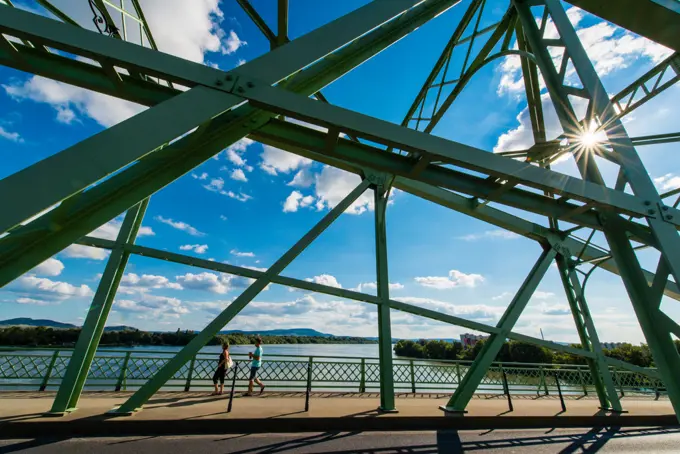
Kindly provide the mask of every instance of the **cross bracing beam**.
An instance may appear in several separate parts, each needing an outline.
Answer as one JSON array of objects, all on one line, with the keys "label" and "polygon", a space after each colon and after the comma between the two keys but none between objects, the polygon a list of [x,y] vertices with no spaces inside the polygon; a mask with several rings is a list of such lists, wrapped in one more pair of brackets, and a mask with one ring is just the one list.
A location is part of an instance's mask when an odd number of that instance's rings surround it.
[{"label": "cross bracing beam", "polygon": [[[329,286],[281,275],[276,275],[269,278],[272,283],[364,303],[379,305],[384,304],[393,309],[430,319],[447,323],[490,334],[500,332],[497,327],[421,307],[411,304],[392,299],[382,299],[377,296],[351,290]],[[134,244],[126,244],[123,248],[127,253],[143,257],[152,258],[212,271],[253,279],[258,279],[264,276],[266,272],[186,255]],[[509,332],[506,338],[514,340],[540,345],[553,350],[568,353],[587,358],[594,358],[594,353],[578,348],[553,342],[514,332]],[[654,370],[640,367],[608,357],[604,359],[610,366],[620,368],[643,374],[653,378],[659,378]],[[82,245],[110,250],[116,247],[115,241],[92,237],[85,237],[77,242]]]},{"label": "cross bracing beam", "polygon": [[[246,104],[215,118],[194,132],[147,156],[88,190],[50,212],[17,229],[0,241],[0,285],[4,285],[138,202],[148,197],[268,121],[274,114],[256,110]],[[324,59],[308,67],[285,84],[287,89],[309,96],[406,35],[456,3],[456,0],[432,0],[420,3],[401,15],[403,3],[381,1],[370,3],[371,10],[357,10],[349,15],[357,13],[364,18],[353,32],[362,34],[361,26],[372,30],[333,54],[332,58]],[[117,40],[113,40],[90,32],[94,42],[101,37],[117,46],[132,46],[135,52],[151,52],[166,65],[181,60]],[[294,48],[296,43],[309,42],[302,39],[316,33],[312,32],[290,44],[276,49],[274,53]],[[341,18],[325,26],[328,32],[334,32],[337,25],[348,25]],[[61,31],[72,32],[73,27],[53,21]],[[270,80],[278,79],[282,67],[291,66],[289,62],[270,75]],[[362,15],[368,13],[376,23],[371,27]],[[312,54],[319,54],[319,45],[312,44]],[[5,15],[0,15],[0,27],[4,26]],[[396,15],[399,19],[384,22]],[[30,28],[32,24],[30,16],[27,20]],[[240,68],[258,62],[254,60]],[[334,36],[331,42],[337,42],[338,37]],[[270,63],[278,64],[276,58]]]}]

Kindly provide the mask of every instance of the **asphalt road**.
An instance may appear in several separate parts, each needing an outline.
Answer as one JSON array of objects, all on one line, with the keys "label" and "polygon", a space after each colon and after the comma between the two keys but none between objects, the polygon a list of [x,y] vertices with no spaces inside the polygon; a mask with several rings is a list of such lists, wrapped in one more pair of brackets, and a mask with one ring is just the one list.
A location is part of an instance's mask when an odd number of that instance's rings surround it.
[{"label": "asphalt road", "polygon": [[680,428],[670,428],[614,429],[571,429],[510,431],[506,430],[489,431],[395,432],[299,434],[268,434],[213,436],[100,438],[57,440],[0,440],[0,453],[63,453],[76,454],[95,453],[99,454],[118,453],[134,454],[139,453],[165,453],[174,454],[197,453],[236,454],[265,453],[354,453],[377,454],[406,453],[420,454],[465,452],[551,453],[599,452],[634,453],[676,453],[680,451]]}]

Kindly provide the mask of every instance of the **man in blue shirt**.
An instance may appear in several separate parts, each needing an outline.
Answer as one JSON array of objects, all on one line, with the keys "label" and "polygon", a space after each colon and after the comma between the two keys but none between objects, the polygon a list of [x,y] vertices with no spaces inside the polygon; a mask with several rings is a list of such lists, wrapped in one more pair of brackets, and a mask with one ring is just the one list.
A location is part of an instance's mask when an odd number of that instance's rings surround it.
[{"label": "man in blue shirt", "polygon": [[262,394],[265,388],[265,386],[261,380],[257,376],[259,368],[261,367],[262,362],[263,350],[261,345],[262,341],[259,335],[258,337],[257,335],[255,343],[256,348],[254,352],[249,352],[249,358],[252,359],[250,372],[248,393],[246,395],[250,396],[252,395],[254,383],[257,383],[260,387],[260,394]]}]

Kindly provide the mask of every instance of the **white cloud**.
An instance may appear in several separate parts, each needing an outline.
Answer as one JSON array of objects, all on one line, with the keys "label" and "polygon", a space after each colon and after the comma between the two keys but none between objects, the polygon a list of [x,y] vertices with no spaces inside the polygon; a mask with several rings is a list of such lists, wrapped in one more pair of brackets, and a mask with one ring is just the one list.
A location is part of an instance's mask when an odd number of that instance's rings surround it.
[{"label": "white cloud", "polygon": [[234,249],[230,251],[231,254],[236,256],[239,257],[255,257],[255,254],[252,252],[239,252],[238,250]]},{"label": "white cloud", "polygon": [[225,152],[227,159],[235,165],[239,167],[245,167],[247,171],[252,171],[252,167],[247,166],[247,161],[243,159],[242,155],[246,152],[247,148],[255,142],[253,140],[246,137],[241,139],[233,144],[227,148]]},{"label": "white cloud", "polygon": [[81,115],[89,117],[105,127],[112,126],[142,111],[146,108],[134,103],[39,76],[33,76],[22,83],[5,85],[3,87],[9,96],[19,101],[26,100],[50,104],[57,112],[57,121],[69,124],[76,118],[76,112]]},{"label": "white cloud", "polygon": [[426,287],[438,289],[450,289],[458,287],[466,287],[473,288],[484,281],[484,276],[477,274],[466,274],[456,270],[450,270],[448,276],[444,277],[433,276],[423,277],[416,277],[415,281],[421,285]]},{"label": "white cloud", "polygon": [[671,173],[658,177],[653,180],[659,191],[663,191],[664,192],[676,189],[676,188],[680,187],[680,176],[675,175]]},{"label": "white cloud", "polygon": [[193,173],[191,174],[194,179],[202,180],[206,180],[208,178],[208,174],[206,172],[202,172],[200,175]]},{"label": "white cloud", "polygon": [[314,197],[310,195],[304,196],[298,191],[292,191],[290,195],[285,199],[283,206],[283,212],[295,212],[301,207],[310,207],[314,201]]},{"label": "white cloud", "polygon": [[20,134],[16,132],[11,132],[0,126],[0,137],[4,138],[13,142],[19,143],[23,143],[24,142],[23,138],[21,138]]},{"label": "white cloud", "polygon": [[188,233],[193,236],[205,236],[205,234],[199,231],[195,228],[188,224],[180,221],[174,221],[170,218],[165,218],[161,216],[156,216],[154,219],[160,222],[168,225],[178,230],[184,231]]},{"label": "white cloud", "polygon": [[300,169],[295,175],[293,179],[286,185],[289,186],[304,188],[310,187],[314,182],[314,175],[307,169]]},{"label": "white cloud", "polygon": [[50,258],[45,261],[31,270],[31,273],[34,273],[38,275],[51,276],[56,276],[60,275],[64,268],[64,265],[61,261],[54,258]]},{"label": "white cloud", "polygon": [[80,258],[96,260],[103,260],[107,258],[109,254],[108,250],[98,248],[75,244],[73,244],[65,249],[60,253],[63,257],[70,258]]},{"label": "white cloud", "polygon": [[115,300],[114,305],[115,310],[122,312],[136,313],[141,314],[136,318],[156,320],[160,318],[177,318],[190,312],[188,308],[182,304],[181,300],[173,297],[167,297],[143,293],[132,299],[127,299]]},{"label": "white cloud", "polygon": [[220,215],[220,219],[224,221],[228,220],[226,219],[228,218],[224,215]]},{"label": "white cloud", "polygon": [[185,275],[176,276],[176,280],[181,283],[184,288],[194,290],[201,290],[219,294],[226,294],[231,288],[230,284],[231,276],[222,275],[218,275],[214,273],[203,272],[197,274],[189,273],[183,274]]},{"label": "white cloud", "polygon": [[268,145],[263,145],[263,152],[261,155],[261,159],[260,168],[271,175],[277,175],[279,172],[284,173],[288,173],[299,168],[307,166],[312,164],[312,160]]},{"label": "white cloud", "polygon": [[568,305],[549,305],[543,304],[541,307],[542,314],[549,315],[570,315],[571,311]]},{"label": "white cloud", "polygon": [[[370,290],[377,291],[377,282],[369,282],[367,283],[360,283],[356,288],[350,289],[358,292],[362,292],[366,290]],[[400,283],[389,283],[389,290],[392,291],[400,290],[404,289],[404,285]]]},{"label": "white cloud", "polygon": [[181,290],[184,288],[178,283],[172,282],[166,277],[158,275],[142,274],[141,276],[134,273],[128,273],[123,276],[120,283],[119,292],[125,294],[130,294],[143,293],[147,292],[151,289],[166,289]]},{"label": "white cloud", "polygon": [[237,62],[237,66],[241,66],[247,62],[245,59],[239,59]]},{"label": "white cloud", "polygon": [[222,49],[222,53],[228,55],[235,53],[240,47],[247,45],[246,41],[240,39],[234,30],[230,30],[228,37],[224,41],[224,45]]},{"label": "white cloud", "polygon": [[251,199],[252,199],[252,196],[240,192],[237,194],[231,191],[227,191],[229,192],[220,192],[224,195],[226,195],[231,198],[241,202],[246,202]]},{"label": "white cloud", "polygon": [[555,296],[555,294],[551,292],[547,292],[537,290],[533,292],[532,298],[541,299],[546,300],[544,299],[549,299]]},{"label": "white cloud", "polygon": [[224,181],[221,177],[211,179],[210,183],[203,186],[206,189],[212,192],[216,192],[241,202],[246,202],[252,198],[252,196],[240,192],[237,194],[232,191],[228,191],[224,190]]},{"label": "white cloud", "polygon": [[231,179],[238,181],[247,182],[248,180],[245,175],[242,169],[238,168],[233,170],[230,176]]},{"label": "white cloud", "polygon": [[306,278],[305,281],[312,282],[319,284],[337,288],[342,288],[342,286],[337,280],[334,276],[326,274],[322,274],[311,278]]},{"label": "white cloud", "polygon": [[514,296],[513,293],[509,292],[504,292],[499,295],[492,297],[492,300],[496,301],[503,300],[508,300],[506,299],[511,298]]},{"label": "white cloud", "polygon": [[[327,208],[332,209],[339,203],[353,190],[361,183],[361,177],[330,166],[324,166],[321,172],[316,175],[316,180],[315,189],[317,197],[317,209]],[[346,213],[358,215],[374,209],[373,195],[372,191],[366,191],[347,209]]]},{"label": "white cloud", "polygon": [[482,239],[515,239],[520,237],[516,233],[505,230],[497,229],[499,230],[491,230],[478,233],[470,234],[455,238],[465,241],[474,241]]},{"label": "white cloud", "polygon": [[62,301],[71,298],[75,298],[88,297],[93,295],[92,290],[86,285],[75,286],[67,282],[55,281],[45,278],[40,278],[33,275],[24,275],[14,281],[5,288],[7,290],[21,295],[23,304],[31,304],[31,301],[41,301],[46,303]]},{"label": "white cloud", "polygon": [[192,250],[198,254],[202,254],[206,252],[208,248],[207,244],[198,245],[200,244],[186,244],[188,245],[183,245],[178,249],[183,250]]}]

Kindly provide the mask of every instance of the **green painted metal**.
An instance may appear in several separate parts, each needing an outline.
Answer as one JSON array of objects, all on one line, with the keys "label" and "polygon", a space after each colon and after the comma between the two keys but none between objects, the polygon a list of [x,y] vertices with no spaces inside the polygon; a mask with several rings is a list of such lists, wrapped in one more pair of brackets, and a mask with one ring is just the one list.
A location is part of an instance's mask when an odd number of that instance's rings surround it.
[{"label": "green painted metal", "polygon": [[39,389],[40,391],[44,391],[48,385],[50,379],[56,362],[57,362],[58,357],[60,352],[57,350],[58,351],[54,351],[53,355],[46,372],[43,379],[42,383]]},{"label": "green painted metal", "polygon": [[507,337],[517,321],[557,254],[555,248],[545,248],[538,260],[530,272],[528,276],[502,316],[497,325],[499,332],[491,334],[484,344],[479,354],[446,406],[440,407],[447,412],[460,412],[464,411],[469,401],[495,359]]},{"label": "green painted metal", "polygon": [[[376,184],[374,188],[374,199],[376,259],[377,294],[382,303],[378,305],[378,340],[380,363],[380,410],[386,412],[396,412],[394,390],[393,361],[391,325],[389,304],[385,304],[389,299],[389,280],[387,246],[386,213],[389,191],[383,177]],[[368,179],[376,177],[372,175]]]},{"label": "green painted metal", "polygon": [[582,347],[594,353],[596,358],[587,360],[598,397],[602,408],[621,412],[622,408],[599,339],[577,274],[573,266],[569,266],[568,259],[563,256],[559,255],[556,260],[569,305],[573,316]]},{"label": "green painted metal", "polygon": [[277,24],[278,24],[276,37],[277,41],[277,45],[282,45],[288,42],[288,0],[278,0],[278,19]]},{"label": "green painted metal", "polygon": [[278,275],[310,244],[360,196],[369,187],[369,182],[365,180],[334,208],[266,271],[264,275],[254,282],[194,338],[174,357],[163,366],[153,377],[114,412],[123,414],[136,411],[154,394],[191,358],[204,346],[255,297],[271,282],[270,276]]},{"label": "green painted metal", "polygon": [[[62,206],[28,224],[0,241],[0,286],[20,269],[30,269],[141,200],[149,196],[255,129],[266,123],[272,114],[259,112],[246,105],[213,119],[209,124],[166,147],[150,155],[79,196],[77,201],[66,207]],[[335,53],[332,59],[323,60],[313,65],[286,84],[286,88],[307,95],[311,95],[338,77],[374,55],[452,5],[456,0],[437,0],[423,3],[402,16],[399,21],[391,21],[363,36],[351,46],[347,46]],[[390,2],[380,2],[383,8],[382,20],[387,20],[395,5]],[[135,52],[154,52],[135,45]],[[276,50],[280,52],[296,47],[291,44]],[[129,44],[116,40],[115,46],[128,46]],[[5,16],[0,16],[0,31],[4,24]],[[332,25],[334,30],[338,25],[336,20],[322,29]],[[26,230],[32,233],[17,241]],[[281,74],[279,67],[270,77]],[[10,263],[2,266],[4,256]],[[375,20],[377,15],[375,9],[371,15]],[[318,46],[311,52],[318,54]],[[53,225],[59,225],[61,229],[55,230]]]},{"label": "green painted metal", "polygon": [[123,276],[130,254],[123,249],[123,245],[134,242],[148,204],[148,199],[130,210],[125,217],[116,240],[116,247],[112,251],[85,320],[74,351],[71,357],[63,380],[60,386],[50,411],[52,413],[64,413],[75,409],[86,380],[110,311],[113,304],[118,286]]},{"label": "green painted metal", "polygon": [[[310,356],[269,354],[261,370],[262,377],[273,390],[305,391],[310,384],[316,390],[375,392],[380,388],[379,358],[349,357],[314,357],[311,377],[309,373]],[[556,392],[554,373],[558,375],[566,393],[574,396],[583,395],[583,389],[592,390],[594,386],[587,366],[556,364],[507,363],[500,364],[494,362],[477,390],[477,394],[496,395],[502,393],[504,384],[501,370],[505,372],[510,392],[517,395]],[[91,369],[85,389],[122,391],[126,386],[132,390],[138,389],[171,359],[172,352],[151,350],[139,351],[108,349],[97,353],[94,363],[98,366]],[[468,370],[472,363],[467,361],[436,360],[413,360],[396,358],[393,367],[396,390],[413,394],[414,383],[418,393],[454,391],[460,383],[459,374]],[[24,348],[1,348],[0,353],[0,378],[5,386],[11,386],[17,390],[35,390],[40,386],[56,353],[63,360],[73,350],[65,349],[35,349],[35,354]],[[194,359],[193,372],[188,366],[181,368],[162,389],[183,392],[189,382],[190,389],[200,392],[211,387],[216,353],[200,352]],[[613,368],[616,383],[625,393],[656,397],[656,388],[665,398],[665,388],[659,380],[640,374]],[[58,384],[63,378],[65,364],[57,360],[49,383]],[[236,376],[238,389],[246,389],[248,384],[248,367],[240,367]],[[234,361],[239,364],[247,364],[247,356],[234,354]],[[541,378],[546,370],[549,375],[548,379]]]},{"label": "green painted metal", "polygon": [[277,37],[259,14],[250,3],[250,0],[237,0],[238,3],[250,18],[253,22],[260,30],[270,43],[272,49],[276,47],[277,41]]}]

